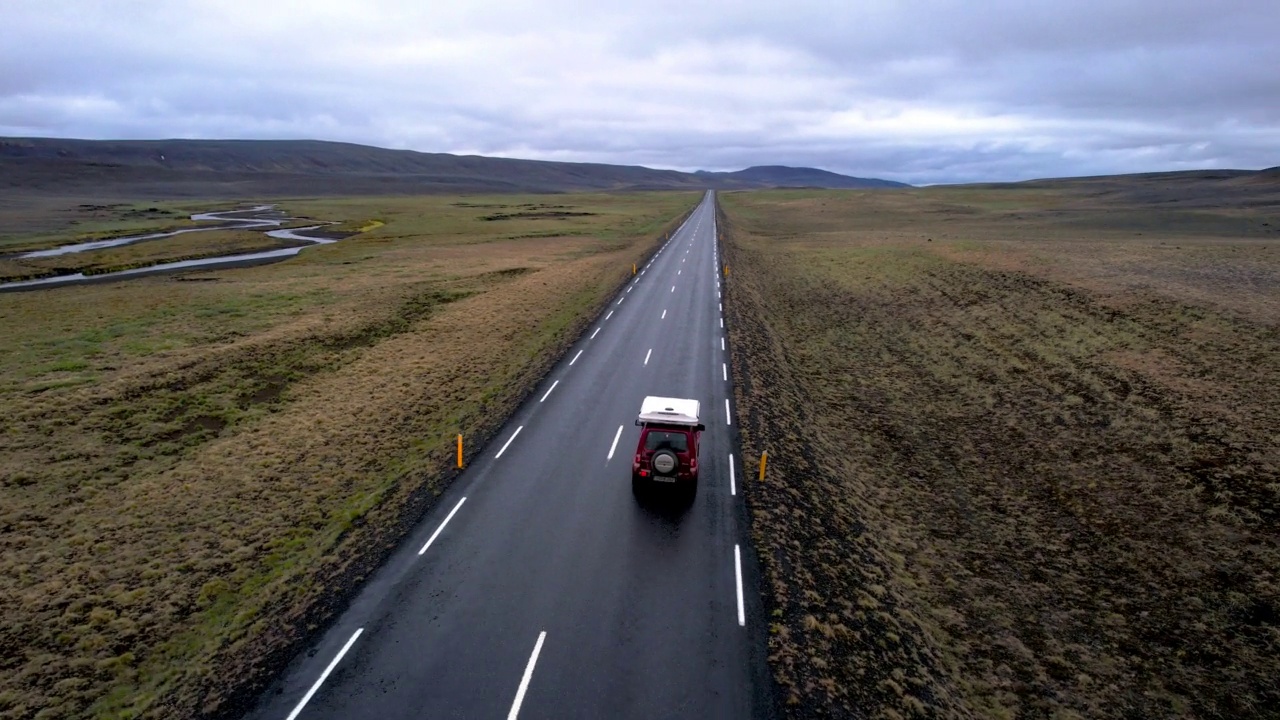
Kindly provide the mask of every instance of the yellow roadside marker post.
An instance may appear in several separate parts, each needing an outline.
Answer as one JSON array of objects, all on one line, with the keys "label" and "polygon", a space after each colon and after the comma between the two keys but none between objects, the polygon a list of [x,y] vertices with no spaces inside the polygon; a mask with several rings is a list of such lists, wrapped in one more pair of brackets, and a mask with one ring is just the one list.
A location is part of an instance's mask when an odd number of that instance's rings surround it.
[{"label": "yellow roadside marker post", "polygon": [[457,460],[458,468],[463,468],[463,438],[461,434],[457,434]]},{"label": "yellow roadside marker post", "polygon": [[637,266],[634,262],[633,264],[633,274],[634,276],[637,272]]},{"label": "yellow roadside marker post", "polygon": [[762,483],[765,477],[765,473],[767,461],[767,451],[763,451],[760,459],[759,478],[759,482]]}]

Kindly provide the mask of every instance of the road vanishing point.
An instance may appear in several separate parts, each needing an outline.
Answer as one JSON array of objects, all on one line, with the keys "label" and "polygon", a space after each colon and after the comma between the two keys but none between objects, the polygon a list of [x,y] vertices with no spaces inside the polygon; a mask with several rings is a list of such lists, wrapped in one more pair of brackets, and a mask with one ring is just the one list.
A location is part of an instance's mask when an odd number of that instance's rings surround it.
[{"label": "road vanishing point", "polygon": [[[617,295],[484,450],[456,480],[335,621],[273,681],[247,716],[252,720],[479,718],[765,718],[773,715],[757,566],[749,540],[741,485],[744,475],[736,440],[722,307],[714,196],[709,191],[684,224]],[[693,502],[636,501],[630,486],[631,463],[640,430],[633,422],[646,395],[697,398],[704,410],[699,489]]]}]

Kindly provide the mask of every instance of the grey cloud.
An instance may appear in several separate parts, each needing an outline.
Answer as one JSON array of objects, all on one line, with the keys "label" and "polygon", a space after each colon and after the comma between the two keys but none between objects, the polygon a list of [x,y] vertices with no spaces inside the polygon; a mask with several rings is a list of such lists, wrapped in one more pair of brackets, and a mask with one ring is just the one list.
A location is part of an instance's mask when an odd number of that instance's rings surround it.
[{"label": "grey cloud", "polygon": [[126,0],[68,3],[12,0],[0,32],[0,133],[83,137],[314,137],[440,152],[473,152],[697,169],[734,169],[753,164],[795,164],[916,182],[992,180],[1213,166],[1262,167],[1280,163],[1280,46],[1271,36],[1280,24],[1280,5],[1242,0],[1122,0],[1043,3],[900,0],[692,3],[655,0],[623,4],[520,0],[444,4],[403,1],[161,2]]}]

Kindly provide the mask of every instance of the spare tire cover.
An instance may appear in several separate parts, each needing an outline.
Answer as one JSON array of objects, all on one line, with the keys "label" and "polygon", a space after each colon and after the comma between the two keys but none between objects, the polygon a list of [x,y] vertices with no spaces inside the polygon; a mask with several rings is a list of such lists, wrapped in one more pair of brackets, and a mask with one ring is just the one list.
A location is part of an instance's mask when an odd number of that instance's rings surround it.
[{"label": "spare tire cover", "polygon": [[668,450],[661,450],[654,454],[652,461],[653,470],[658,474],[667,475],[673,474],[678,466],[678,458],[674,453]]}]

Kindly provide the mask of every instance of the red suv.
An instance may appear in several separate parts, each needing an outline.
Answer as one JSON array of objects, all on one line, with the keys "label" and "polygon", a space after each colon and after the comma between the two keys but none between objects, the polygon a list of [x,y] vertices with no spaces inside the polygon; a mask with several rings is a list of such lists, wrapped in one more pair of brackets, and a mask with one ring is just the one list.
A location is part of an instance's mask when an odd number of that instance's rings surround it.
[{"label": "red suv", "polygon": [[700,405],[698,400],[649,396],[644,399],[636,424],[642,428],[632,467],[632,489],[639,496],[648,485],[669,484],[680,489],[690,497],[696,494],[698,475],[698,455],[701,434],[705,427],[699,420]]}]

